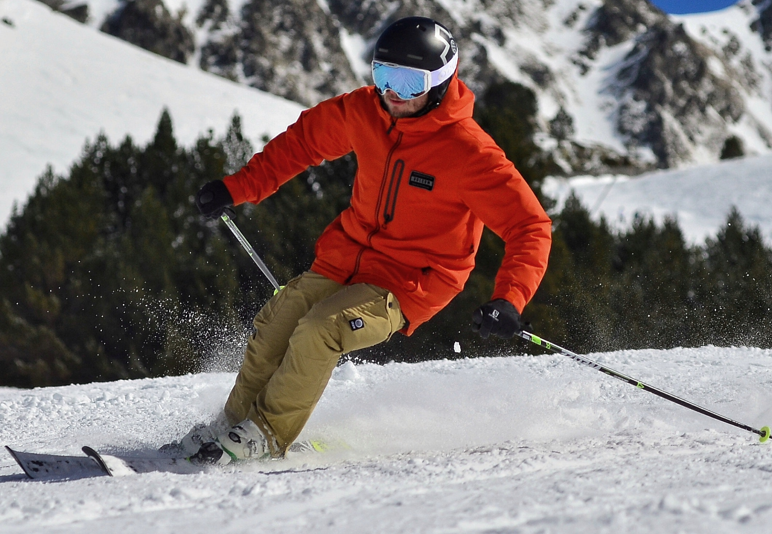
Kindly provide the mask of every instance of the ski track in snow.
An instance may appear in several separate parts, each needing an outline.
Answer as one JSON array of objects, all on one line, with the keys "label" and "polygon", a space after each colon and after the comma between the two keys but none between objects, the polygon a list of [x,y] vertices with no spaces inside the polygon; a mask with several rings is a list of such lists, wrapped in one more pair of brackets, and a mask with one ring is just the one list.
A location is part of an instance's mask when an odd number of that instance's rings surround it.
[{"label": "ski track in snow", "polygon": [[[283,461],[241,464],[192,475],[157,473],[127,477],[29,481],[7,453],[0,454],[0,532],[11,533],[42,529],[48,533],[101,532],[298,532],[388,533],[503,532],[739,532],[762,529],[772,518],[772,445],[759,443],[755,435],[694,413],[555,354],[385,365],[345,363],[338,369],[302,436],[346,441],[352,448],[322,455],[293,455]],[[225,400],[234,376],[231,372],[26,390],[0,389],[0,443],[29,451],[79,454],[80,445],[88,444],[106,453],[151,454],[158,446],[185,433],[192,424],[210,419]],[[772,350],[706,347],[697,349],[625,351],[592,355],[594,360],[755,428],[772,423]]]}]

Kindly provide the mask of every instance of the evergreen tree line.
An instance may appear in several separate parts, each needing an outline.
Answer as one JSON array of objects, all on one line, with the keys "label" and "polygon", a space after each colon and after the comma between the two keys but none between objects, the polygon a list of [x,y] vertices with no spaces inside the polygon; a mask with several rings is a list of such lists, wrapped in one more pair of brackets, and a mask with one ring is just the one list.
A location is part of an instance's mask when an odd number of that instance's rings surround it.
[{"label": "evergreen tree line", "polygon": [[[240,117],[235,116],[222,139],[208,133],[189,147],[179,147],[174,137],[171,116],[163,112],[154,139],[140,147],[128,137],[114,147],[103,134],[86,145],[80,158],[65,177],[46,170],[23,209],[16,209],[0,239],[0,385],[26,387],[198,372],[225,353],[232,369],[239,358],[254,315],[274,291],[222,222],[200,218],[192,199],[202,184],[240,169],[254,151],[242,134]],[[557,167],[535,143],[536,96],[526,88],[509,82],[491,86],[479,103],[476,118],[516,164],[554,217],[553,245],[548,273],[524,316],[537,334],[579,352],[633,348],[741,344],[772,347],[769,311],[772,301],[772,251],[764,244],[759,229],[747,226],[735,210],[720,232],[701,246],[689,246],[674,219],[659,225],[642,217],[625,231],[613,231],[603,220],[597,222],[574,196],[557,212],[539,188],[542,180]],[[236,222],[280,282],[285,281],[311,266],[315,241],[326,225],[348,204],[357,160],[350,155],[304,172],[258,206],[238,206]],[[502,240],[486,230],[473,273],[465,289],[447,308],[410,338],[398,335],[388,343],[347,357],[380,362],[520,353],[531,349],[522,341],[479,340],[470,327],[471,311],[488,300],[503,252]]]}]

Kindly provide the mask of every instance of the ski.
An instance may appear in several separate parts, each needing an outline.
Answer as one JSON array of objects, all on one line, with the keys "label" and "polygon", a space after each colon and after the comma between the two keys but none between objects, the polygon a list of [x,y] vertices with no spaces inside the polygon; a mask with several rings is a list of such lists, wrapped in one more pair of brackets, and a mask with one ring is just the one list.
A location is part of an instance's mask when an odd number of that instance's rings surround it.
[{"label": "ski", "polygon": [[[116,477],[157,472],[180,474],[191,474],[198,473],[211,466],[194,464],[186,458],[163,455],[148,456],[113,455],[101,453],[89,446],[81,447],[86,456],[61,455],[44,453],[34,453],[18,451],[6,445],[6,449],[29,478],[37,480],[44,479],[73,479],[106,476]],[[320,440],[304,440],[294,443],[290,448],[290,453],[325,453],[349,448],[344,442],[327,442]]]},{"label": "ski", "polygon": [[85,478],[103,475],[104,471],[95,460],[86,456],[75,456],[33,453],[18,451],[6,446],[6,449],[29,478],[34,479],[57,478]]},{"label": "ski", "polygon": [[89,446],[85,446],[81,449],[87,456],[99,465],[105,475],[112,476],[122,476],[155,472],[166,472],[180,474],[190,474],[202,471],[204,466],[195,465],[184,458],[116,456],[99,453]]}]

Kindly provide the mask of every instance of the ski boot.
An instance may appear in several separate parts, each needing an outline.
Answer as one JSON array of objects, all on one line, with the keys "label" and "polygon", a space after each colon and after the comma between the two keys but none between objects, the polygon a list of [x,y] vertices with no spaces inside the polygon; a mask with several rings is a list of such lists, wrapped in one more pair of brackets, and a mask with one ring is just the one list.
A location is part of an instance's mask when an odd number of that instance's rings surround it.
[{"label": "ski boot", "polygon": [[253,421],[247,419],[218,436],[216,440],[205,443],[189,459],[192,463],[226,465],[234,461],[253,459],[263,460],[271,458],[271,453],[266,439],[258,427]]},{"label": "ski boot", "polygon": [[209,424],[197,424],[180,440],[162,446],[159,450],[163,452],[176,455],[183,454],[187,456],[196,454],[203,444],[215,441],[220,434],[229,428],[229,424],[224,414],[222,412],[215,420]]}]

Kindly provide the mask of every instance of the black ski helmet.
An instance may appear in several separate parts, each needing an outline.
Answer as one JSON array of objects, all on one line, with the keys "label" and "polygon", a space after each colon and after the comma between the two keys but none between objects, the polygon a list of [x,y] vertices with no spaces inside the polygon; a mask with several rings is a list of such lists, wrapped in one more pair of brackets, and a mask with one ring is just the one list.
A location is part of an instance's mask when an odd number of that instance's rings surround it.
[{"label": "black ski helmet", "polygon": [[[373,60],[432,71],[436,71],[452,61],[457,62],[458,47],[449,30],[443,25],[429,18],[423,17],[407,17],[392,23],[379,37],[374,47]],[[427,113],[441,104],[453,75],[452,71],[446,79],[429,90],[427,105],[413,116],[419,116]]]}]

